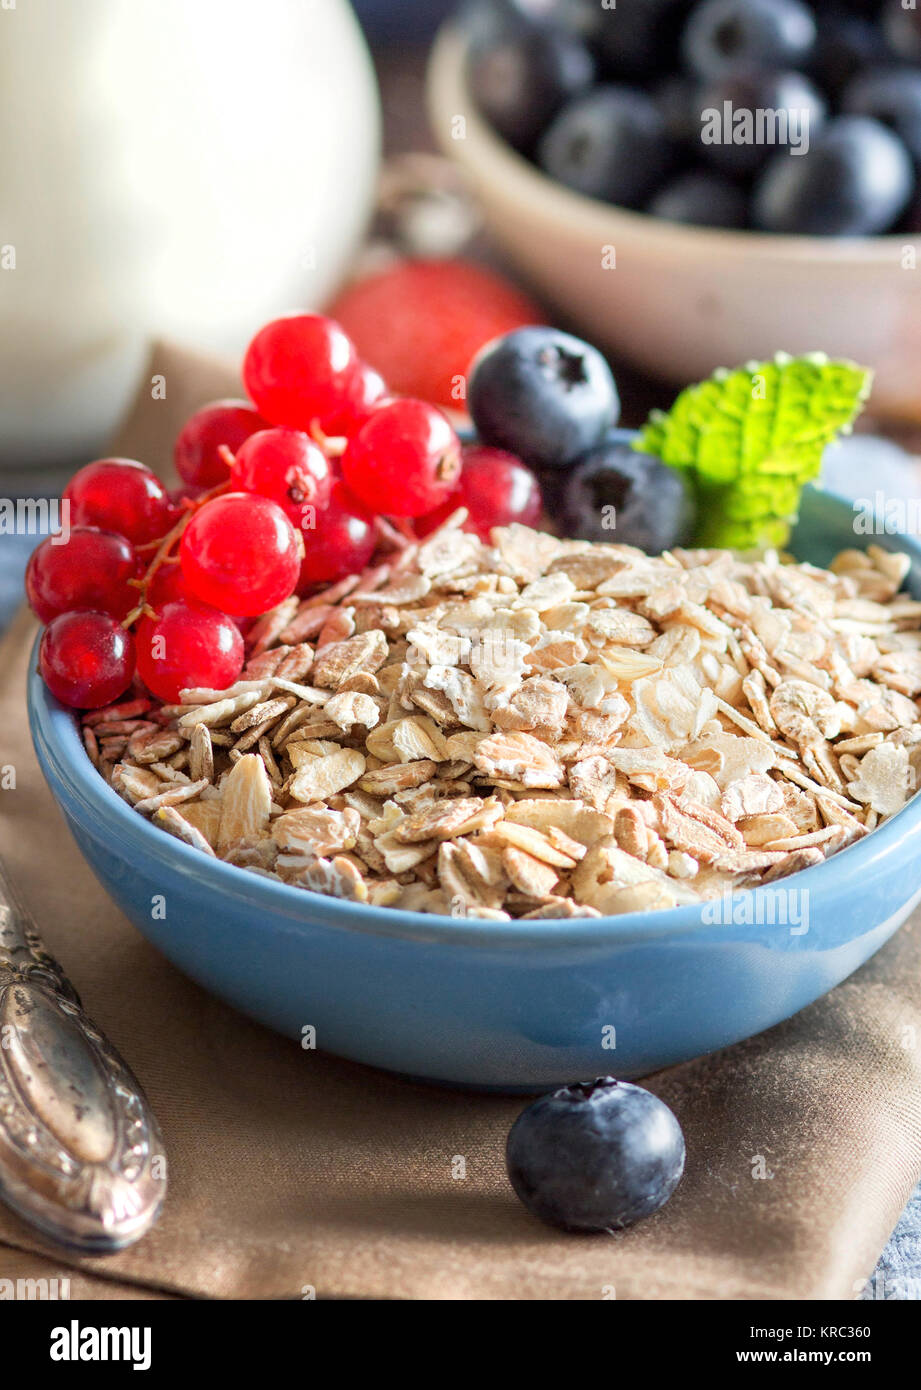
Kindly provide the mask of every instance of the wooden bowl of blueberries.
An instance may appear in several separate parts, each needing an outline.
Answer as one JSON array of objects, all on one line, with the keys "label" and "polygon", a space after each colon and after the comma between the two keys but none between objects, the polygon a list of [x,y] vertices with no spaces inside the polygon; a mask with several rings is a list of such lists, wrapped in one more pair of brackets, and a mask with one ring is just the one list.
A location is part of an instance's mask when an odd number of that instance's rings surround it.
[{"label": "wooden bowl of blueberries", "polygon": [[475,0],[438,36],[429,67],[429,105],[436,138],[470,178],[490,230],[515,265],[574,328],[626,360],[674,382],[697,378],[726,363],[816,348],[869,363],[878,372],[873,405],[883,415],[918,420],[921,407],[921,11],[898,0],[620,0],[611,8],[596,0]]}]

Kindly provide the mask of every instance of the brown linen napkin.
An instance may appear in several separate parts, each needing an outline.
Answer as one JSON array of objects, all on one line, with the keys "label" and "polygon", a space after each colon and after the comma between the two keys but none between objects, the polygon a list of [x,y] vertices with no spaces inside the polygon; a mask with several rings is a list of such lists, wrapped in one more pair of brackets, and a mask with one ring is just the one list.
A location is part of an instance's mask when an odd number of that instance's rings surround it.
[{"label": "brown linen napkin", "polygon": [[[860,972],[796,1018],[728,1051],[660,1073],[647,1084],[671,1104],[686,1131],[688,1172],[668,1207],[619,1236],[570,1237],[541,1226],[520,1207],[505,1179],[502,1146],[521,1099],[455,1092],[412,1084],[299,1047],[251,1023],[188,981],[145,942],[101,891],[68,836],[35,763],[26,728],[23,687],[33,624],[21,613],[0,650],[0,765],[15,765],[17,788],[0,791],[0,848],[24,896],[93,1015],[133,1065],[160,1118],[170,1163],[170,1192],[161,1223],[138,1245],[111,1257],[77,1260],[53,1250],[4,1208],[0,1209],[0,1278],[73,1273],[72,1296],[134,1296],[126,1284],[164,1292],[221,1297],[359,1296],[412,1298],[587,1299],[851,1298],[869,1273],[921,1170],[921,914]],[[166,347],[157,352],[150,374],[166,376],[166,400],[144,395],[117,448],[158,466],[184,413],[206,398],[238,389],[230,375]],[[465,1158],[466,1178],[452,1178],[454,1157]]]}]

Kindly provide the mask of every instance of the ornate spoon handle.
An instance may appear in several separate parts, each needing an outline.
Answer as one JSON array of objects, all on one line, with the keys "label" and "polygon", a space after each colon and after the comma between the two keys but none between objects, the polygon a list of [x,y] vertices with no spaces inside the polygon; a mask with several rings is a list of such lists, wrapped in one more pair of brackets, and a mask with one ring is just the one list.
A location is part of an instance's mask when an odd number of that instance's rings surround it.
[{"label": "ornate spoon handle", "polygon": [[85,1251],[103,1253],[123,1247],[140,1237],[157,1218],[166,1191],[166,1164],[159,1130],[140,1085],[113,1047],[86,1015],[78,997],[57,963],[45,951],[36,928],[20,902],[0,860],[0,1196],[20,1216],[57,1241]]}]

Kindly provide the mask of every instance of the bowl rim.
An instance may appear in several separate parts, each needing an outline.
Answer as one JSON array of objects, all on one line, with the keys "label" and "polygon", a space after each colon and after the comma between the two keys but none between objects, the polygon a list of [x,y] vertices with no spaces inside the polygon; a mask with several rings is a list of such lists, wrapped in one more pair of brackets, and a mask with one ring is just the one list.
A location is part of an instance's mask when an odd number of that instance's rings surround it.
[{"label": "bowl rim", "polygon": [[[502,921],[436,914],[347,902],[263,876],[207,856],[144,819],[103,780],[85,751],[75,712],[59,703],[47,688],[38,671],[39,630],[30,655],[27,677],[27,703],[31,734],[41,768],[55,798],[77,820],[103,831],[109,838],[116,859],[120,849],[129,862],[152,858],[165,873],[179,874],[253,909],[253,927],[259,930],[259,912],[284,916],[294,933],[308,929],[312,923],[385,938],[499,949],[532,946],[536,949],[604,948],[687,936],[707,929],[705,902],[619,916]],[[921,794],[914,795],[901,810],[862,839],[829,859],[780,881],[785,887],[795,883],[818,895],[839,883],[843,873],[856,882],[883,858],[898,857],[907,840],[921,829]],[[719,926],[723,940],[756,939],[763,930],[754,914],[752,925],[730,921]],[[905,550],[921,569],[921,539],[906,535],[885,548]],[[833,492],[811,488],[827,505],[853,512],[852,501]],[[732,892],[733,904],[764,892],[763,887]]]},{"label": "bowl rim", "polygon": [[[899,232],[859,237],[825,237],[768,233],[747,229],[710,228],[675,222],[592,198],[573,190],[546,175],[498,135],[478,111],[466,80],[465,69],[468,39],[459,20],[450,19],[440,27],[428,60],[426,87],[430,124],[442,151],[465,168],[475,185],[497,184],[505,189],[505,198],[518,203],[523,214],[530,208],[547,217],[567,217],[605,244],[621,232],[660,248],[669,241],[682,256],[700,259],[731,256],[751,258],[754,251],[762,260],[807,264],[864,264],[897,266],[906,243],[921,247],[921,234]],[[465,138],[454,140],[445,133],[452,117],[463,114],[466,124]]]}]

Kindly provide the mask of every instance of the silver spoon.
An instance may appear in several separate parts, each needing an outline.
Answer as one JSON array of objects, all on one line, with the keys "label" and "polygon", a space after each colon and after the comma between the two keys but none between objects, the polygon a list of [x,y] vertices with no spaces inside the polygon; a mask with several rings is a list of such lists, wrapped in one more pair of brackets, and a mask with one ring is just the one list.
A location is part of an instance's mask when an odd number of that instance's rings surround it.
[{"label": "silver spoon", "polygon": [[138,1239],[156,1221],[166,1193],[166,1164],[159,1130],[140,1085],[113,1047],[86,1015],[78,997],[57,963],[46,953],[34,923],[23,907],[0,860],[0,1196],[18,1215],[55,1240],[83,1251],[106,1254]]}]

